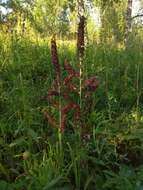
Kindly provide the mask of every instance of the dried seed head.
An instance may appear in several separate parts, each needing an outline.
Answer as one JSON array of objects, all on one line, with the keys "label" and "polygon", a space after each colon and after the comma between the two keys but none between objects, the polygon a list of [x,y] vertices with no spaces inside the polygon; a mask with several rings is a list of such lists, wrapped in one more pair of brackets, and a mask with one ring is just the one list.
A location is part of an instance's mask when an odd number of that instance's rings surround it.
[{"label": "dried seed head", "polygon": [[62,114],[61,121],[61,125],[60,132],[63,133],[65,129],[66,121],[66,117],[67,115],[66,114]]},{"label": "dried seed head", "polygon": [[80,75],[78,70],[77,72],[69,62],[67,59],[65,59],[64,64],[64,68],[70,76],[72,75],[74,77],[80,77],[78,76]]},{"label": "dried seed head", "polygon": [[80,115],[79,110],[80,109],[78,105],[77,105],[72,102],[70,102],[70,103],[65,105],[65,106],[62,107],[61,112],[62,116],[61,121],[61,126],[60,131],[63,132],[64,132],[64,131],[66,124],[66,120],[68,113],[72,110],[74,110],[74,120],[78,120],[79,118],[79,113]]},{"label": "dried seed head", "polygon": [[84,32],[85,34],[84,28],[85,30],[85,17],[84,16],[80,16],[79,19],[78,29],[78,33],[77,36],[78,34],[77,39],[77,50],[78,56],[79,58],[83,58],[84,54],[84,42],[85,44],[84,39],[84,34],[85,36]]},{"label": "dried seed head", "polygon": [[47,118],[49,122],[53,127],[57,128],[58,126],[52,114],[46,111],[44,111],[44,114],[46,118]]},{"label": "dried seed head", "polygon": [[83,86],[84,84],[83,88],[84,90],[85,100],[84,113],[86,116],[86,114],[91,112],[92,104],[93,104],[92,93],[95,91],[99,84],[99,82],[96,78],[95,76],[92,77],[84,81]]},{"label": "dried seed head", "polygon": [[67,85],[72,81],[73,75],[69,75],[66,77],[65,78],[63,82],[64,85]]},{"label": "dried seed head", "polygon": [[63,132],[64,132],[65,127],[66,123],[66,118],[68,113],[72,108],[73,107],[72,103],[70,103],[62,107],[61,112],[61,126],[60,131]]},{"label": "dried seed head", "polygon": [[84,81],[84,89],[88,91],[93,91],[91,92],[95,91],[99,84],[99,81],[97,80],[95,76],[92,77]]},{"label": "dried seed head", "polygon": [[51,41],[51,50],[52,62],[54,69],[54,76],[56,84],[58,84],[59,86],[60,82],[61,72],[58,56],[57,47],[55,37],[53,37]]},{"label": "dried seed head", "polygon": [[59,92],[55,90],[49,90],[48,95],[49,96],[59,96]]}]

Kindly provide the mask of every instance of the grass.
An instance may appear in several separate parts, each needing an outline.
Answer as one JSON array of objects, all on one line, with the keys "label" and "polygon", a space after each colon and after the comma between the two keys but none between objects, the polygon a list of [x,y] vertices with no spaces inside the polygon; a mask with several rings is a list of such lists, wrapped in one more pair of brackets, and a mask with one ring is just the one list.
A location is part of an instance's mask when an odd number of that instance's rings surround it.
[{"label": "grass", "polygon": [[[67,129],[62,137],[62,148],[59,142],[59,132],[51,126],[43,115],[42,110],[48,108],[48,103],[42,100],[50,87],[53,79],[53,71],[49,46],[49,39],[42,40],[40,39],[31,40],[27,38],[12,38],[6,35],[0,37],[0,136],[0,190],[48,190],[52,189],[56,190],[95,190],[139,190],[143,188],[143,163],[142,159],[143,153],[143,84],[142,80],[143,66],[142,64],[143,56],[139,41],[133,42],[133,45],[127,49],[118,48],[113,44],[89,44],[86,49],[84,78],[95,74],[100,82],[99,88],[96,91],[93,96],[92,112],[84,116],[83,122],[85,136],[82,139],[80,133],[69,117]],[[77,63],[75,55],[75,41],[69,42],[58,41],[60,64],[63,64],[65,56],[71,61],[71,64],[76,66]]]}]

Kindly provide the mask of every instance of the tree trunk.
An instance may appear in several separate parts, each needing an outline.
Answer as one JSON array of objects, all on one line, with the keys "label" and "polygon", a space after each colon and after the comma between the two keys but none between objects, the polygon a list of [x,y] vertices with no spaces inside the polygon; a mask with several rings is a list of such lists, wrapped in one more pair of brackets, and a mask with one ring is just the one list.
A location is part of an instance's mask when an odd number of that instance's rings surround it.
[{"label": "tree trunk", "polygon": [[129,35],[132,29],[132,8],[133,0],[128,0],[127,6],[126,19],[125,23],[126,21],[125,25],[126,23],[125,30],[125,43],[127,43]]}]

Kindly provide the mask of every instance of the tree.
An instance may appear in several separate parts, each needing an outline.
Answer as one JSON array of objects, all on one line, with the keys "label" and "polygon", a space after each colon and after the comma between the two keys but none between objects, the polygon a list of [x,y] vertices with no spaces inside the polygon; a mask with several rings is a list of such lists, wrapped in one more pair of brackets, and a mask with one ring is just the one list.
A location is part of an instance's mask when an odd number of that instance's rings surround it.
[{"label": "tree", "polygon": [[24,33],[26,28],[25,23],[26,25],[26,19],[27,21],[30,17],[31,11],[32,6],[33,8],[34,0],[8,0],[5,2],[1,1],[1,3],[0,5],[6,9],[6,14],[3,18],[3,24],[5,24],[7,28],[7,31],[12,32],[13,32],[15,28],[15,30],[19,30],[20,32]]},{"label": "tree", "polygon": [[60,33],[62,32],[61,28],[65,28],[65,31],[68,31],[69,20],[67,15],[68,13],[67,8],[68,10],[67,1],[62,0],[59,2],[58,0],[52,1],[54,0],[35,0],[35,3],[33,11],[33,20],[32,25],[41,35],[45,36],[55,34],[55,35]]},{"label": "tree", "polygon": [[98,6],[100,7],[101,27],[100,32],[100,38],[102,42],[109,42],[114,41],[115,43],[118,42],[122,41],[123,37],[124,24],[124,12],[125,2],[118,0],[109,0],[105,1],[103,0],[99,0],[101,1],[96,1]]},{"label": "tree", "polygon": [[128,0],[127,3],[126,20],[125,18],[125,43],[127,43],[129,34],[131,32],[132,26],[132,8],[133,0]]}]

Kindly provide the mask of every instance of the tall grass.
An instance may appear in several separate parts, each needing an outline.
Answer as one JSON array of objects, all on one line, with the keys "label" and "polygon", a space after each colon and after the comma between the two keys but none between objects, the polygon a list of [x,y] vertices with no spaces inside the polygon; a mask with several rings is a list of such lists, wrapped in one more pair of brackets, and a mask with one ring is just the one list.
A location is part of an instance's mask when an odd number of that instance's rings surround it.
[{"label": "tall grass", "polygon": [[[62,149],[59,146],[58,132],[51,126],[42,113],[42,109],[47,109],[49,105],[42,99],[47,93],[52,83],[53,75],[49,39],[34,39],[5,36],[0,36],[0,140],[0,189],[27,189],[31,190],[70,189],[108,190],[113,189],[117,190],[132,189],[141,189],[143,184],[142,152],[143,148],[143,132],[142,128],[143,122],[143,85],[142,78],[143,68],[142,64],[143,58],[140,40],[133,41],[133,45],[127,49],[119,48],[113,44],[89,44],[85,53],[85,66],[84,75],[87,78],[92,75],[97,75],[100,82],[99,88],[93,95],[92,111],[85,115],[81,115],[84,133],[83,138],[80,138],[70,115],[69,114],[67,128],[62,140]],[[72,66],[78,67],[75,55],[76,42],[64,42],[58,41],[57,43],[59,50],[59,61],[62,66],[66,57],[70,58]],[[62,151],[62,157],[59,157]],[[56,114],[54,110],[51,111]]]}]

